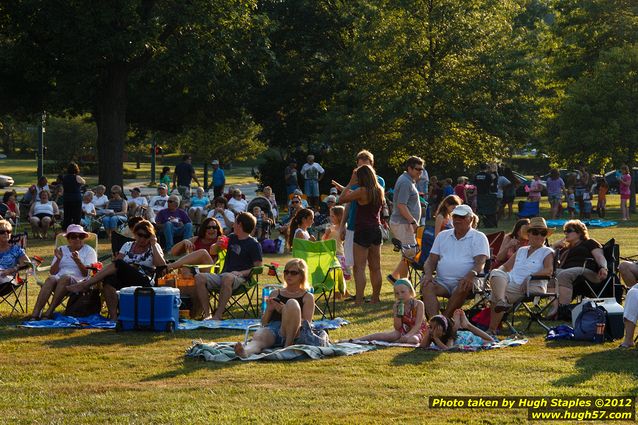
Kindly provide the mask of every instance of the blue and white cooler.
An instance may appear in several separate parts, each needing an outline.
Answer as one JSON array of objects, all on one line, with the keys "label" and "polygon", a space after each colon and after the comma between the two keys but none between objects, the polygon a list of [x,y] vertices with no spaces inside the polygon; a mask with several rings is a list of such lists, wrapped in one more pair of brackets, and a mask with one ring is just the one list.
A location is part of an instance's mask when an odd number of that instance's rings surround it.
[{"label": "blue and white cooler", "polygon": [[170,287],[143,287],[135,286],[122,288],[118,293],[119,301],[119,314],[116,326],[116,331],[129,330],[174,331],[177,327],[179,319],[179,307],[181,302],[179,289]]}]

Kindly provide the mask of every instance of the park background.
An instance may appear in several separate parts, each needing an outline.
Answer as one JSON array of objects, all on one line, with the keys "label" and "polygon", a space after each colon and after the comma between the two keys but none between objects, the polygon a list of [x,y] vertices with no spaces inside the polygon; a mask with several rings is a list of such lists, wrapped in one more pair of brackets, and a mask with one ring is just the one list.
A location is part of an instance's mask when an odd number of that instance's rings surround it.
[{"label": "park background", "polygon": [[[54,177],[69,160],[78,160],[83,173],[108,186],[134,179],[148,180],[148,155],[154,142],[162,147],[166,163],[191,152],[197,168],[213,159],[241,166],[227,171],[239,183],[249,183],[253,166],[265,182],[280,186],[286,161],[313,152],[331,177],[345,182],[357,151],[365,147],[375,154],[379,173],[393,182],[403,160],[413,153],[424,158],[431,176],[472,175],[480,161],[497,161],[516,167],[519,153],[528,154],[526,175],[552,166],[573,167],[581,162],[599,173],[635,163],[638,140],[638,4],[629,0],[422,0],[389,2],[381,0],[253,1],[235,0],[71,2],[29,0],[0,4],[0,146],[8,158],[0,161],[0,173],[11,175],[12,166],[22,167],[27,185],[35,181],[38,136],[44,123],[45,174]],[[405,422],[522,423],[527,415],[521,411],[428,410],[427,395],[636,395],[637,353],[614,351],[615,344],[546,343],[537,327],[524,347],[471,354],[386,349],[354,357],[295,363],[211,365],[182,358],[192,339],[239,340],[238,332],[187,331],[172,335],[78,331],[42,331],[17,329],[18,317],[0,318],[0,375],[4,390],[0,396],[0,421],[10,423],[188,423],[207,422],[348,423]],[[392,293],[385,285],[381,306],[339,306],[338,313],[353,323],[331,334],[335,338],[346,338],[389,327]],[[623,256],[638,253],[635,219],[615,227],[591,232],[600,242],[616,236]],[[30,241],[29,254],[51,258],[51,246]],[[383,252],[383,270],[390,270],[399,258],[386,245]],[[618,198],[611,195],[609,217],[618,219]]]}]

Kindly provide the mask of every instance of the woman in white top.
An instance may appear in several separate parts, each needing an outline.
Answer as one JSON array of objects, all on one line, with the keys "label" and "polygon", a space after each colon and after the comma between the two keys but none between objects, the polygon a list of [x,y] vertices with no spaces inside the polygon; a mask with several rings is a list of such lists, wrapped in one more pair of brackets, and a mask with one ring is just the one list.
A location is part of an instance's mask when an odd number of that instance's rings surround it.
[{"label": "woman in white top", "polygon": [[496,334],[497,328],[501,321],[505,312],[509,310],[513,304],[524,298],[527,292],[527,284],[532,276],[552,276],[554,254],[552,249],[544,245],[545,240],[552,233],[552,229],[548,229],[545,219],[541,217],[533,217],[525,231],[530,245],[519,248],[514,255],[509,258],[505,264],[490,273],[491,301],[492,306],[488,333]]},{"label": "woman in white top", "polygon": [[113,263],[109,264],[93,276],[78,283],[66,286],[68,291],[77,293],[84,291],[103,280],[103,294],[107,304],[109,317],[112,321],[117,319],[118,301],[117,290],[130,286],[154,286],[153,277],[157,269],[161,267],[165,268],[166,264],[162,249],[157,242],[154,227],[149,221],[143,220],[134,226],[135,241],[125,243],[120,250]]},{"label": "woman in white top", "polygon": [[49,200],[50,196],[50,192],[47,190],[41,190],[39,196],[39,201],[32,203],[28,216],[29,220],[31,224],[34,238],[38,237],[42,239],[47,237],[49,227],[50,227],[53,222],[55,216],[59,215],[59,210],[57,204]]},{"label": "woman in white top", "polygon": [[103,185],[98,185],[95,189],[95,195],[92,200],[93,205],[94,204],[96,211],[98,215],[102,215],[104,213],[101,211],[105,209],[109,201],[108,197],[105,194],[107,188]]},{"label": "woman in white top", "polygon": [[316,240],[314,236],[310,235],[308,228],[312,226],[314,219],[314,215],[313,211],[307,208],[303,208],[297,212],[291,221],[289,231],[289,238],[288,243],[292,249],[293,241],[295,238],[314,241]]},{"label": "woman in white top", "polygon": [[228,208],[236,215],[242,212],[246,212],[247,210],[248,202],[242,198],[242,194],[239,189],[235,189],[232,193],[232,198],[228,200]]},{"label": "woman in white top", "polygon": [[[79,225],[75,224],[70,224],[67,229],[65,235],[68,245],[56,248],[54,252],[54,258],[51,265],[50,275],[44,283],[41,289],[31,316],[31,320],[38,320],[40,317],[45,318],[51,318],[56,308],[69,293],[66,289],[67,285],[74,283],[88,276],[88,267],[97,262],[97,253],[92,247],[84,244],[84,240],[90,235]],[[54,297],[47,311],[43,315],[42,312],[46,303],[53,292]]]},{"label": "woman in white top", "polygon": [[235,215],[232,211],[227,208],[227,201],[225,197],[221,196],[214,199],[214,208],[209,211],[206,218],[215,218],[222,226],[225,234],[230,234],[232,231],[233,225],[235,221]]}]

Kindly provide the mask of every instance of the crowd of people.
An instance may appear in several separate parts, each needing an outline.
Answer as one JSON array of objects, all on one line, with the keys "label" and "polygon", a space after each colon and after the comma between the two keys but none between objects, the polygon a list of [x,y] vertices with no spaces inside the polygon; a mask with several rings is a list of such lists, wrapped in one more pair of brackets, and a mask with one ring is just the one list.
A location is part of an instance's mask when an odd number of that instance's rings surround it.
[{"label": "crowd of people", "polygon": [[[481,203],[494,202],[496,215],[511,211],[518,181],[511,170],[485,164],[470,185],[466,177],[459,177],[454,188],[449,179],[429,178],[422,158],[410,156],[388,197],[384,179],[375,172],[373,154],[365,150],[357,154],[350,180],[344,185],[332,180],[330,194],[322,199],[318,186],[327,172],[310,154],[299,172],[293,160],[283,173],[289,198],[280,208],[270,187],[265,187],[262,196],[266,203],[249,209],[251,204],[237,187],[224,193],[225,177],[218,161],[213,161],[213,193],[191,187],[191,182],[199,183],[188,154],[175,168],[172,179],[164,168],[156,194],[147,200],[136,186],[127,198],[119,185],[111,186],[108,197],[104,185],[81,193],[84,183],[76,164],[71,164],[57,186],[63,187],[62,208],[53,200],[46,179],[41,179],[30,190],[29,221],[34,237],[46,237],[53,222],[62,215],[66,245],[55,249],[50,274],[41,288],[31,319],[50,318],[65,296],[100,285],[111,319],[117,319],[117,291],[126,285],[153,286],[156,277],[189,264],[210,264],[209,271],[195,274],[191,293],[193,318],[221,320],[233,292],[246,283],[253,268],[262,265],[264,251],[273,229],[279,231],[288,250],[296,240],[332,239],[345,276],[354,278],[354,294],[340,294],[356,304],[379,303],[382,285],[381,254],[386,219],[390,232],[404,246],[403,256],[409,258],[417,253],[416,229],[426,220],[427,207],[434,212],[434,241],[424,266],[419,297],[408,277],[408,264],[403,257],[385,279],[392,284],[397,301],[393,306],[394,330],[362,337],[448,348],[460,340],[493,341],[505,313],[524,297],[531,276],[556,276],[558,296],[547,316],[559,319],[572,301],[574,284],[581,276],[596,284],[607,279],[608,267],[601,244],[590,237],[585,223],[573,218],[563,226],[564,237],[550,247],[545,244],[552,231],[542,217],[517,220],[496,252],[491,252],[487,236],[477,228]],[[292,259],[283,269],[284,287],[269,298],[262,320],[264,327],[248,345],[238,344],[234,350],[243,357],[270,347],[301,342],[299,330],[313,320],[314,298],[307,292],[309,272],[304,260]],[[28,261],[27,253],[7,243],[20,214],[14,192],[4,196],[7,220],[0,220],[0,279],[5,279]],[[582,169],[577,180],[566,185],[554,169],[546,183],[552,217],[559,213],[564,195],[584,203],[579,210],[585,212],[591,189],[587,171]],[[491,311],[489,327],[484,331],[475,327],[460,309],[487,268],[489,272]],[[87,266],[98,260],[95,251],[83,241],[101,226],[109,240],[116,231],[129,236],[110,264],[91,276]],[[622,346],[633,346],[633,331],[638,315],[638,298],[633,288],[627,297],[625,323],[628,335]],[[625,261],[618,270],[627,287],[633,287],[638,277],[638,265]],[[620,187],[623,217],[628,219],[626,188],[632,183],[627,168],[623,166]],[[538,174],[528,189],[528,200],[537,201],[543,192]],[[598,211],[604,215],[605,207],[600,198],[604,184],[598,182]],[[218,292],[217,310],[211,311],[209,301],[211,292]],[[222,268],[215,273],[213,267],[222,251],[226,253]],[[370,299],[365,298],[368,275],[372,289]],[[299,187],[298,174],[304,177],[304,192]],[[439,298],[449,299],[442,311]],[[167,263],[165,252],[177,259]]]}]

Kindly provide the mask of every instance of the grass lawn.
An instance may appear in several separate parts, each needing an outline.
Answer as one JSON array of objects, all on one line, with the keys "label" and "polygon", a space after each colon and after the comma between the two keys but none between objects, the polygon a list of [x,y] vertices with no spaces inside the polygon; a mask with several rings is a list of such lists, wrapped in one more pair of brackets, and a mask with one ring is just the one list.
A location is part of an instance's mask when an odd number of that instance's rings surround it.
[{"label": "grass lawn", "polygon": [[[428,395],[515,396],[567,396],[602,395],[635,396],[638,389],[638,350],[616,351],[617,342],[595,345],[577,342],[546,343],[541,328],[532,328],[529,344],[520,347],[473,353],[440,353],[400,348],[382,349],[352,357],[290,363],[247,363],[215,364],[184,359],[183,353],[193,340],[218,341],[236,341],[244,338],[241,331],[180,331],[172,334],[77,330],[31,330],[16,328],[21,319],[16,316],[0,319],[0,368],[0,423],[371,423],[527,423],[526,410],[468,409],[428,409]],[[391,327],[392,287],[384,284],[381,304],[356,308],[350,304],[338,303],[338,314],[353,323],[331,333],[332,339],[350,338]],[[621,256],[638,253],[636,221],[611,228],[591,231],[592,236],[602,242],[615,236],[621,245]],[[394,267],[399,257],[385,244],[382,259],[384,276]],[[30,242],[29,254],[51,257],[51,248],[44,241]],[[618,196],[610,196],[610,217],[618,217]],[[31,305],[37,294],[37,286],[30,286]],[[501,223],[503,229],[510,229],[514,220]],[[281,263],[284,257],[267,257]]]},{"label": "grass lawn", "polygon": [[[0,161],[0,174],[4,174],[13,177],[16,186],[29,186],[36,183],[37,179],[37,161],[29,159],[5,159]],[[226,172],[227,178],[227,186],[251,183],[255,180],[251,174],[251,166],[239,164]],[[141,163],[138,170],[135,162],[124,162],[124,168],[130,172],[135,172],[137,176],[135,180],[150,182],[150,163]],[[52,165],[45,163],[45,175],[50,181],[54,181],[56,177],[56,173],[52,170]],[[194,166],[198,177],[201,184],[203,184],[203,174],[204,170],[203,166],[196,164]],[[88,185],[95,185],[99,182],[97,176],[93,175],[86,176],[81,174],[87,181]],[[158,159],[157,168],[157,180],[164,165]],[[168,165],[171,169],[171,174],[174,167],[174,160]],[[209,168],[209,184],[211,183],[210,178],[210,174],[213,168]]]}]

